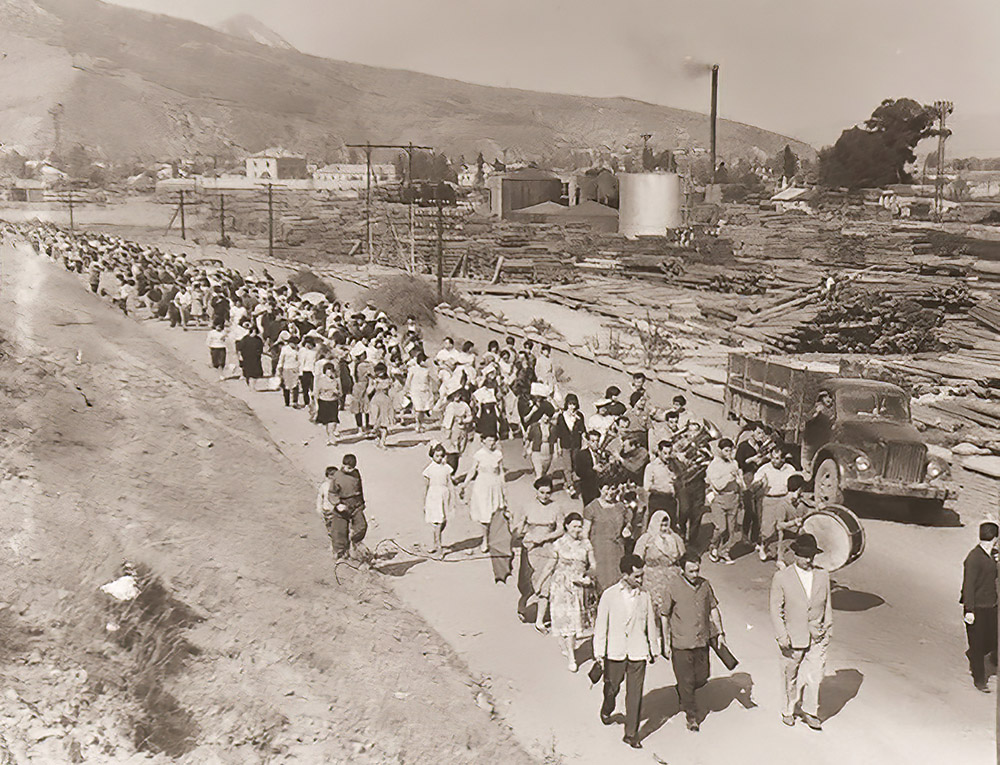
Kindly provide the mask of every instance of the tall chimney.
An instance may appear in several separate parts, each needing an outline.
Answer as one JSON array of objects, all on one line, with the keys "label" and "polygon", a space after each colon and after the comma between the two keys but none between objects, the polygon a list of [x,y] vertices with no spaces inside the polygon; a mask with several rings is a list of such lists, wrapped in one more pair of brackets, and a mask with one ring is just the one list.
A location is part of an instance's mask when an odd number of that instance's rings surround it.
[{"label": "tall chimney", "polygon": [[718,75],[719,71],[719,64],[712,65],[711,76],[711,101],[710,124],[710,145],[711,171],[711,179],[713,184],[715,184],[717,160],[716,156],[717,140]]}]

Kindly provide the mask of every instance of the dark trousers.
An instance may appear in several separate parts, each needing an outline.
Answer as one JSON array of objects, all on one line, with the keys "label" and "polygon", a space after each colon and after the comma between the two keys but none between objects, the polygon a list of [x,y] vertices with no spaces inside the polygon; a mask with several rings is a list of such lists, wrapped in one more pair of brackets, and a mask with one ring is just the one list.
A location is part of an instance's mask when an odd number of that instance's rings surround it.
[{"label": "dark trousers", "polygon": [[300,380],[299,384],[302,394],[304,405],[308,406],[310,402],[310,394],[313,388],[313,372],[302,372],[300,375]]},{"label": "dark trousers", "polygon": [[688,649],[672,649],[672,661],[680,703],[680,708],[685,714],[688,719],[697,719],[697,711],[695,699],[695,691],[707,683],[709,676],[709,648],[707,647]]},{"label": "dark trousers", "polygon": [[357,544],[363,540],[367,532],[367,523],[364,513],[364,504],[343,511],[343,513],[335,511],[329,513],[327,528],[330,538],[334,556],[338,558],[347,557],[351,544]]},{"label": "dark trousers", "polygon": [[447,464],[451,466],[456,475],[458,468],[460,455],[457,453],[446,453],[445,460]]},{"label": "dark trousers", "polygon": [[299,386],[297,383],[292,389],[286,388],[283,381],[281,384],[285,407],[289,406],[293,403],[297,406],[298,404],[299,390]]},{"label": "dark trousers", "polygon": [[757,545],[760,541],[761,519],[761,497],[753,491],[745,491],[742,493],[743,505],[743,517],[742,528],[745,540]]},{"label": "dark trousers", "polygon": [[220,369],[225,367],[226,359],[226,353],[227,349],[224,347],[219,348],[213,347],[209,349],[213,368]]},{"label": "dark trousers", "polygon": [[608,717],[614,712],[617,696],[624,679],[626,685],[625,704],[625,737],[632,739],[637,738],[639,728],[644,679],[646,668],[646,661],[622,660],[618,661],[609,659],[604,661],[604,699],[601,709],[601,716]]},{"label": "dark trousers", "polygon": [[998,636],[997,625],[998,611],[996,606],[992,608],[978,608],[974,610],[975,622],[971,625],[966,625],[967,638],[969,647],[967,654],[973,679],[976,685],[984,685],[987,679],[985,665],[985,657],[991,654],[996,655],[998,648]]},{"label": "dark trousers", "polygon": [[676,531],[688,545],[697,540],[705,510],[705,486],[704,479],[699,479],[682,485],[678,485],[676,494],[677,502],[677,516]]}]

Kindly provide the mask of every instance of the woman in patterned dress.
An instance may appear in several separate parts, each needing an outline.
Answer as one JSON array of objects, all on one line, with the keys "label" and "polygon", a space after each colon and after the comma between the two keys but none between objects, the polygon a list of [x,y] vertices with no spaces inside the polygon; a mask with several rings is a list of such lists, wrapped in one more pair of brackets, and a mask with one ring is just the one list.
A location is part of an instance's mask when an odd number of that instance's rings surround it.
[{"label": "woman in patterned dress", "polygon": [[369,409],[372,427],[376,436],[377,446],[385,449],[388,434],[394,420],[394,413],[390,393],[392,386],[392,381],[389,377],[386,365],[382,362],[377,362],[374,368],[374,375],[369,381],[368,387]]},{"label": "woman in patterned dress", "polygon": [[567,657],[569,670],[574,673],[577,669],[575,651],[578,638],[583,637],[586,621],[584,592],[586,588],[592,585],[592,580],[587,574],[595,568],[594,551],[589,539],[584,535],[584,523],[581,514],[573,512],[567,515],[563,523],[565,533],[551,545],[552,553],[542,577],[549,581],[549,604],[551,616],[552,631],[562,643],[563,654]]}]

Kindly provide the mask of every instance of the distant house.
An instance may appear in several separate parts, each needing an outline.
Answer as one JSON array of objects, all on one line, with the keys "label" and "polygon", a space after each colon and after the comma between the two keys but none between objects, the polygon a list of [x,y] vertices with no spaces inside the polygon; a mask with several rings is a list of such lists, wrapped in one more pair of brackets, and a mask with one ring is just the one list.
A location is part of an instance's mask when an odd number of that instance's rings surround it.
[{"label": "distant house", "polygon": [[252,155],[246,158],[246,175],[248,179],[255,181],[261,181],[287,179],[303,179],[308,178],[306,158],[281,148],[270,148]]},{"label": "distant house", "polygon": [[[366,188],[368,182],[367,177],[368,167],[366,163],[340,163],[325,166],[315,171],[313,177],[318,181],[323,181],[327,187],[342,190],[355,190],[360,191]],[[372,177],[371,182],[373,186],[397,183],[396,167],[392,164],[373,164],[371,166]]]},{"label": "distant house", "polygon": [[15,179],[9,192],[10,200],[14,202],[40,202],[44,201],[44,194],[47,186],[45,182],[40,180],[26,179]]},{"label": "distant house", "polygon": [[780,213],[796,210],[810,214],[814,212],[811,203],[815,197],[815,191],[812,189],[794,186],[787,186],[770,197],[770,201],[774,206],[776,211]]},{"label": "distant house", "polygon": [[[478,176],[478,166],[475,164],[464,164],[458,174],[458,186],[466,188],[472,188],[476,185],[476,181]],[[495,171],[493,164],[483,162],[483,181],[489,178]]]}]

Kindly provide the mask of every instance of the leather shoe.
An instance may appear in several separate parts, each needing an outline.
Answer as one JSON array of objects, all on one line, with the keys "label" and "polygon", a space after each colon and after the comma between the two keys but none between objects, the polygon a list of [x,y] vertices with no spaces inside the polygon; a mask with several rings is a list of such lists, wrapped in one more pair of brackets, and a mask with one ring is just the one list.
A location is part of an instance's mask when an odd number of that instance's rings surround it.
[{"label": "leather shoe", "polygon": [[600,717],[602,723],[607,726],[612,725],[614,722],[610,715],[606,715],[602,713]]},{"label": "leather shoe", "polygon": [[801,718],[810,729],[818,731],[822,731],[822,724],[817,716],[804,712],[800,714]]},{"label": "leather shoe", "polygon": [[983,693],[989,694],[991,691],[988,685],[984,683],[985,684],[976,684],[975,687],[978,690]]},{"label": "leather shoe", "polygon": [[686,721],[686,726],[689,731],[697,732],[700,730],[700,726],[698,720],[693,718],[688,718]]},{"label": "leather shoe", "polygon": [[643,744],[637,739],[626,737],[623,738],[624,743],[625,743],[634,749],[641,749]]}]

